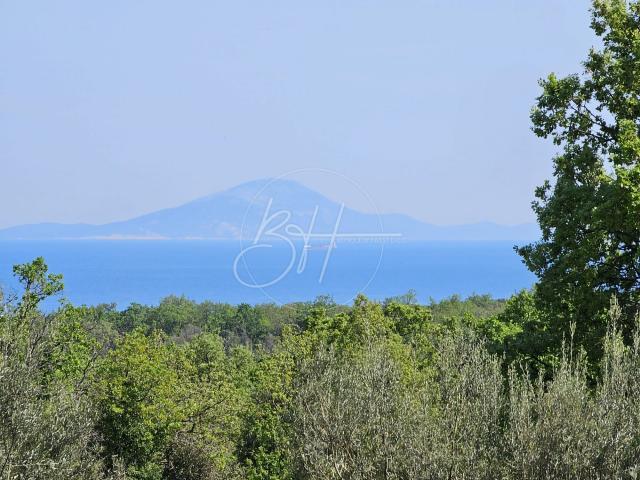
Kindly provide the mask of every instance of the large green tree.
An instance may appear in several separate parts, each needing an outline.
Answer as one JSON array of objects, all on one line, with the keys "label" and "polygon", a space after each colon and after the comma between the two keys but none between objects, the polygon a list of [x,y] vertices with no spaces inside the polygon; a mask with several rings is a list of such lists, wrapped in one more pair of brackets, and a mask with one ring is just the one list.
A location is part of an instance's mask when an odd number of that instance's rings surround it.
[{"label": "large green tree", "polygon": [[554,180],[538,187],[533,205],[542,233],[541,241],[517,249],[528,267],[540,280],[536,291],[539,305],[549,316],[550,333],[559,341],[567,332],[570,321],[577,323],[576,340],[588,346],[597,342],[605,325],[604,315],[613,294],[617,297],[624,313],[623,320],[628,328],[637,312],[640,297],[640,1],[594,0],[591,27],[600,39],[598,48],[590,49],[582,74],[559,78],[553,74],[540,82],[543,89],[532,112],[533,131],[539,136],[552,139],[562,150],[554,159]]}]

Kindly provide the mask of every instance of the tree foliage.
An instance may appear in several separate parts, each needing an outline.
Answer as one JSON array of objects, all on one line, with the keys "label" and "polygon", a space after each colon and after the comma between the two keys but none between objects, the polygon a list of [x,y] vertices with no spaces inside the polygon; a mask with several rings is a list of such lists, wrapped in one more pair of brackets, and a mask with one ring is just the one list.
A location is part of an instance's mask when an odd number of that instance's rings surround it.
[{"label": "tree foliage", "polygon": [[61,276],[49,274],[43,259],[39,258],[31,263],[18,266],[13,270],[25,290],[17,305],[5,305],[0,312],[0,479],[22,478],[59,480],[68,479],[100,479],[102,466],[95,428],[95,413],[86,395],[86,374],[94,365],[93,344],[70,311],[65,307],[56,315],[43,315],[37,309],[39,303],[62,289]]},{"label": "tree foliage", "polygon": [[[17,268],[26,292],[18,301],[5,303],[0,312],[0,478],[187,480],[249,479],[253,480],[410,479],[635,478],[640,468],[640,335],[636,332],[628,343],[618,328],[624,311],[613,302],[597,377],[591,376],[583,351],[568,341],[558,358],[547,352],[546,320],[535,306],[535,292],[522,292],[502,304],[477,296],[468,303],[456,298],[445,301],[437,319],[430,307],[399,297],[380,303],[358,296],[352,306],[337,308],[325,299],[301,306],[286,314],[273,306],[223,306],[172,297],[157,307],[135,306],[120,312],[109,306],[77,308],[63,303],[54,313],[42,314],[33,300],[57,292],[60,278],[48,275],[44,261]],[[198,326],[201,331],[183,332],[186,325]],[[485,304],[484,316],[471,314]],[[233,341],[231,332],[245,332]]]},{"label": "tree foliage", "polygon": [[622,308],[625,331],[630,333],[640,300],[640,1],[594,0],[593,5],[592,28],[602,42],[601,48],[590,49],[582,74],[558,78],[554,73],[540,83],[543,90],[532,113],[533,130],[539,137],[550,137],[562,150],[554,160],[554,183],[547,182],[536,190],[536,200],[533,205],[542,233],[541,241],[518,249],[526,264],[540,279],[536,289],[538,306],[549,315],[550,335],[558,346],[570,323],[577,322],[576,340],[592,351],[600,351],[598,343],[605,330],[605,313],[611,296],[616,295]]}]

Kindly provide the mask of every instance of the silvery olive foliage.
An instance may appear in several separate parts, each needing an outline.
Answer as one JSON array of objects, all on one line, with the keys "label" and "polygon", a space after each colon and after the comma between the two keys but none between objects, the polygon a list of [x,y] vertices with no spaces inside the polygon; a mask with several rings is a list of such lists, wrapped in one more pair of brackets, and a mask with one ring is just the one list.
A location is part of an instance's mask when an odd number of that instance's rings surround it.
[{"label": "silvery olive foliage", "polygon": [[397,461],[402,455],[407,432],[400,423],[410,416],[410,402],[402,382],[399,368],[379,344],[360,357],[347,362],[343,361],[332,351],[322,351],[304,368],[297,396],[295,422],[298,428],[299,457],[308,478],[350,478],[357,479],[376,478],[381,474],[397,479]]},{"label": "silvery olive foliage", "polygon": [[584,352],[573,350],[569,340],[556,370],[533,378],[525,367],[504,365],[500,358],[487,352],[481,340],[470,332],[445,337],[438,341],[433,369],[427,372],[411,372],[411,365],[403,365],[392,348],[383,341],[371,343],[363,353],[347,362],[342,354],[331,348],[319,351],[304,367],[295,405],[296,451],[302,478],[317,479],[590,479],[637,478],[640,467],[640,336],[636,333],[631,344],[626,344],[616,325],[621,311],[615,302],[611,310],[611,326],[605,339],[600,379],[589,379]]},{"label": "silvery olive foliage", "polygon": [[298,452],[305,478],[342,479],[475,478],[495,478],[495,458],[499,453],[500,418],[504,397],[504,385],[499,359],[487,353],[477,339],[447,337],[438,346],[437,359],[433,369],[427,372],[410,371],[413,365],[403,365],[393,349],[381,342],[369,344],[363,353],[347,362],[332,350],[323,350],[305,366],[295,408]]}]

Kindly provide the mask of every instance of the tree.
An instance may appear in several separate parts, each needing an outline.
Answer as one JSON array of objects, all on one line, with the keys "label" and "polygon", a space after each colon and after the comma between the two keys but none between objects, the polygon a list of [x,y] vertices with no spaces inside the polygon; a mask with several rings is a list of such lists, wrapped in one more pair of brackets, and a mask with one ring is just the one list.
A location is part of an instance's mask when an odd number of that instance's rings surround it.
[{"label": "tree", "polygon": [[294,437],[300,478],[327,479],[453,479],[457,478],[490,479],[499,477],[500,418],[503,399],[503,379],[498,358],[487,353],[482,344],[470,331],[437,339],[433,373],[421,374],[418,363],[405,361],[411,358],[411,349],[405,346],[407,355],[404,359],[398,355],[398,347],[393,340],[378,337],[363,345],[357,355],[347,358],[334,346],[318,350],[315,355],[303,362],[296,384],[293,415]]},{"label": "tree", "polygon": [[268,320],[262,316],[257,308],[245,303],[241,303],[237,308],[234,316],[228,319],[228,323],[223,326],[228,343],[233,344],[252,345],[260,342],[269,330]]},{"label": "tree", "polygon": [[412,403],[405,394],[401,369],[386,349],[384,342],[376,341],[365,347],[363,354],[346,362],[332,347],[327,350],[319,350],[315,356],[303,365],[299,383],[296,389],[294,416],[296,446],[303,478],[332,479],[370,479],[403,478],[402,469],[397,463],[407,445],[404,441],[408,436],[401,422],[412,417],[408,411]]},{"label": "tree", "polygon": [[181,402],[185,414],[181,429],[174,438],[167,450],[167,460],[163,478],[185,480],[233,479],[241,471],[236,459],[236,448],[241,432],[241,414],[246,410],[249,396],[243,387],[242,373],[226,355],[221,338],[215,334],[201,334],[182,347],[186,362],[182,367],[181,382],[184,386],[184,398]]},{"label": "tree", "polygon": [[118,342],[115,349],[111,350],[100,367],[96,384],[96,399],[100,416],[98,424],[107,458],[120,458],[125,464],[129,475],[134,479],[149,480],[161,478],[165,450],[187,416],[180,401],[183,392],[176,366],[176,353],[164,344],[164,338],[157,332],[148,337],[139,330],[134,330]]},{"label": "tree", "polygon": [[162,299],[158,307],[153,310],[151,316],[151,326],[162,330],[168,335],[177,335],[188,325],[195,326],[198,319],[196,303],[182,296],[171,295]]},{"label": "tree", "polygon": [[39,258],[30,263],[14,267],[14,272],[25,289],[17,305],[7,305],[0,313],[0,478],[23,478],[59,480],[100,478],[101,465],[94,428],[94,416],[86,391],[86,374],[94,364],[93,345],[71,309],[66,308],[44,316],[38,309],[38,303],[62,290],[61,276],[49,274],[44,259]]},{"label": "tree", "polygon": [[293,380],[297,374],[296,361],[300,355],[300,338],[287,329],[283,334],[279,343],[271,354],[260,349],[249,365],[239,369],[246,372],[251,400],[251,405],[245,414],[242,437],[239,446],[239,457],[244,466],[246,478],[252,480],[285,480],[293,478],[293,459],[291,453],[291,409],[293,390]]},{"label": "tree", "polygon": [[575,339],[591,351],[599,345],[605,328],[605,314],[612,294],[617,297],[623,312],[622,321],[627,333],[631,328],[640,300],[640,1],[593,0],[591,29],[602,39],[602,49],[591,49],[585,62],[583,74],[559,78],[552,74],[540,82],[543,90],[531,115],[535,135],[550,139],[563,150],[554,159],[554,184],[548,181],[538,188],[533,206],[542,232],[541,240],[517,249],[529,269],[539,277],[536,298],[538,306],[549,315],[550,335],[558,346],[572,321],[578,325]]}]

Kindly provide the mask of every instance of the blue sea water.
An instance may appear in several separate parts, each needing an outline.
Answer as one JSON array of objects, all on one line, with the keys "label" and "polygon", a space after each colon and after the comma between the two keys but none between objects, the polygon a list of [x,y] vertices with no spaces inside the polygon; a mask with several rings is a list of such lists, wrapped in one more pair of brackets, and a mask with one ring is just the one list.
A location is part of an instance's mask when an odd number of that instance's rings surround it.
[{"label": "blue sea water", "polygon": [[[287,302],[312,300],[319,295],[331,295],[338,303],[349,303],[357,293],[363,293],[371,298],[382,299],[415,290],[420,301],[427,302],[430,298],[439,299],[452,295],[489,294],[497,298],[505,298],[521,289],[530,287],[536,278],[525,269],[511,242],[401,242],[384,244],[368,243],[341,243],[334,249],[319,244],[306,250],[300,245],[275,245],[241,251],[250,245],[233,242],[196,241],[0,241],[0,285],[4,290],[17,291],[17,284],[11,273],[12,265],[27,262],[38,256],[44,256],[51,272],[64,274],[64,297],[76,304],[116,303],[120,309],[131,303],[155,304],[169,294],[184,295],[198,301],[207,300],[235,303]],[[256,289],[257,284],[267,285]]]}]

